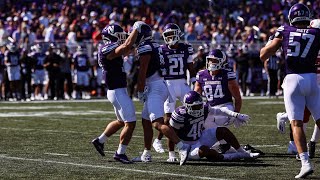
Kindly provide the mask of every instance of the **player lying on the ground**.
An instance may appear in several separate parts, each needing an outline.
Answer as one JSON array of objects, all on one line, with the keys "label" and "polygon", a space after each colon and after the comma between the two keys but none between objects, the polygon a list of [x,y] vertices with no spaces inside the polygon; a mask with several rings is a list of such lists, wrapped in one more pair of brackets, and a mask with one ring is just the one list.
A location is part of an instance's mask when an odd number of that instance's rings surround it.
[{"label": "player lying on the ground", "polygon": [[[180,139],[187,143],[191,145],[191,149],[188,155],[188,160],[197,160],[204,157],[211,161],[232,160],[238,160],[244,158],[256,158],[261,154],[257,153],[250,153],[245,151],[240,145],[237,139],[231,131],[225,127],[217,127],[211,128],[204,130],[203,126],[207,117],[209,113],[217,115],[225,115],[230,117],[234,117],[240,121],[245,122],[249,121],[249,116],[245,114],[236,113],[226,108],[210,107],[203,103],[201,95],[194,91],[189,91],[184,97],[184,105],[175,109],[170,120],[170,126],[174,128],[176,132]],[[234,153],[226,154],[220,154],[215,150],[210,148],[218,141],[222,140],[223,139],[229,144],[236,150]],[[166,161],[171,162],[176,160],[170,158]]]}]

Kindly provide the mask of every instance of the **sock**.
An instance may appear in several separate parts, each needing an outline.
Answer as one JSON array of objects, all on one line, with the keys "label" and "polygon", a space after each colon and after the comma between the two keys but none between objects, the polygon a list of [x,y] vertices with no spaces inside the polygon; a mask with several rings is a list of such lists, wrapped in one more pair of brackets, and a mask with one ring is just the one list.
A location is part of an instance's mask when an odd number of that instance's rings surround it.
[{"label": "sock", "polygon": [[223,160],[230,160],[228,161],[232,160],[236,160],[241,159],[241,156],[239,152],[236,153],[222,154],[223,156]]},{"label": "sock", "polygon": [[307,152],[304,152],[299,154],[301,161],[302,166],[305,165],[306,165],[310,164],[309,157]]},{"label": "sock", "polygon": [[238,152],[244,153],[248,153],[241,147],[236,150]]},{"label": "sock", "polygon": [[145,149],[143,153],[144,154],[150,154],[150,150]]},{"label": "sock", "polygon": [[175,151],[169,151],[169,157],[175,157]]},{"label": "sock", "polygon": [[183,147],[184,143],[181,141],[179,141],[176,145],[178,149],[181,149]]},{"label": "sock", "polygon": [[107,137],[103,132],[98,138],[100,143],[105,143],[107,139]]},{"label": "sock", "polygon": [[119,144],[118,151],[117,149],[117,154],[125,154],[127,146],[128,145]]},{"label": "sock", "polygon": [[315,124],[313,133],[310,141],[315,142],[317,142],[319,139],[320,135],[320,131],[317,125]]}]

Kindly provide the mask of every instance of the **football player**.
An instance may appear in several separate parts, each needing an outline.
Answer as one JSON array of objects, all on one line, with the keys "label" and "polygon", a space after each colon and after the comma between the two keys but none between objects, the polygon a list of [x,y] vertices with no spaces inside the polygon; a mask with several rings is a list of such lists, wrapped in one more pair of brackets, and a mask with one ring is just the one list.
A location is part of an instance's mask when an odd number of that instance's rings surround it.
[{"label": "football player", "polygon": [[[186,43],[180,42],[180,38],[183,34],[180,29],[179,26],[173,23],[169,23],[163,28],[163,32],[162,34],[165,44],[160,46],[161,50],[165,63],[166,70],[163,75],[171,97],[166,100],[164,106],[165,117],[164,120],[166,124],[168,124],[171,114],[174,110],[176,105],[176,99],[179,99],[181,103],[185,94],[191,90],[191,89],[187,82],[187,70],[190,72],[191,82],[195,82],[195,72],[193,66],[193,59],[192,57],[193,53],[193,49],[191,45]],[[161,142],[163,136],[160,132],[158,136],[159,137],[154,140],[153,145],[156,151],[160,153],[164,152]],[[169,159],[175,159],[174,153],[174,149],[169,149]]]},{"label": "football player", "polygon": [[45,69],[43,65],[44,65],[44,61],[46,57],[46,55],[43,50],[39,43],[33,46],[32,51],[33,49],[32,56],[32,57],[34,60],[35,61],[33,69],[34,69],[33,76],[34,93],[34,97],[31,97],[31,100],[42,100],[44,99],[43,94],[43,90],[44,84],[48,79],[48,74]]},{"label": "football player", "polygon": [[143,23],[136,41],[138,59],[140,66],[138,77],[137,88],[137,92],[139,100],[144,103],[142,114],[142,121],[144,132],[144,137],[145,149],[143,153],[140,157],[135,158],[134,161],[151,162],[151,156],[150,152],[152,143],[153,133],[152,126],[163,134],[174,143],[176,144],[179,150],[180,158],[180,165],[182,165],[186,162],[188,153],[190,149],[190,145],[183,143],[178,137],[175,133],[174,130],[164,123],[164,103],[168,97],[169,93],[165,83],[163,77],[160,76],[160,72],[164,67],[164,58],[161,54],[160,45],[152,40],[152,31],[149,25]]},{"label": "football player", "polygon": [[[234,71],[230,68],[224,66],[227,62],[225,53],[218,49],[212,49],[206,57],[206,69],[198,72],[196,77],[196,81],[194,90],[201,94],[202,93],[206,96],[207,102],[211,107],[217,106],[222,107],[226,107],[230,110],[237,112],[240,112],[242,103],[242,99],[240,93],[238,84],[236,80],[236,75]],[[216,126],[225,126],[234,123],[235,118],[231,118],[224,116],[217,116],[214,118],[210,118],[206,121],[205,128],[210,128]],[[235,124],[237,127],[243,124],[236,120]],[[234,98],[234,104],[232,98]]]},{"label": "football player", "polygon": [[303,130],[303,118],[305,106],[309,109],[319,128],[320,124],[320,112],[318,108],[320,107],[320,93],[317,84],[316,68],[315,64],[320,47],[320,41],[317,40],[320,38],[320,29],[312,28],[308,28],[310,21],[310,11],[308,7],[300,3],[296,3],[290,9],[288,15],[290,25],[286,25],[280,26],[275,34],[275,37],[270,44],[262,48],[260,52],[260,57],[262,61],[265,61],[281,47],[285,56],[286,74],[284,81],[282,85],[284,93],[284,98],[285,108],[292,127],[294,141],[296,145],[301,161],[302,166],[299,174],[294,177],[297,178],[303,178],[313,173],[313,168],[309,159],[307,148],[306,137]]},{"label": "football player", "polygon": [[8,79],[9,81],[10,87],[12,94],[13,100],[20,100],[21,98],[21,85],[20,81],[21,77],[20,69],[20,53],[18,50],[18,48],[15,42],[11,42],[6,45],[7,49],[4,54],[4,62],[7,68]]},{"label": "football player", "polygon": [[[213,161],[230,160],[236,160],[244,158],[257,158],[259,155],[259,153],[250,153],[245,151],[240,145],[237,139],[231,131],[225,127],[215,127],[207,129],[203,128],[205,121],[209,114],[212,116],[219,115],[228,116],[241,119],[243,121],[249,120],[249,116],[247,115],[234,112],[225,107],[213,107],[203,104],[202,98],[200,94],[194,91],[190,91],[184,96],[183,105],[175,109],[170,120],[170,125],[174,128],[180,139],[191,145],[191,150],[188,158],[193,160],[197,160],[205,156],[209,160]],[[221,140],[223,139],[229,144],[236,150],[234,153],[226,154],[220,154],[215,150],[210,148],[217,142]]]},{"label": "football player", "polygon": [[89,58],[84,48],[78,45],[76,53],[73,56],[73,63],[72,68],[75,73],[75,81],[76,87],[75,85],[76,93],[76,98],[79,99],[81,98],[80,94],[82,94],[83,99],[90,99],[89,86],[89,80],[91,75],[90,71],[91,69],[90,68],[91,66]]},{"label": "football player", "polygon": [[[99,137],[94,139],[92,143],[98,152],[103,156],[105,156],[104,149],[104,144],[110,136],[117,132],[119,129],[123,128],[120,137],[120,141],[118,149],[113,156],[115,160],[124,163],[131,163],[125,153],[132,136],[136,123],[136,118],[134,105],[127,93],[126,73],[124,72],[123,65],[123,58],[122,56],[130,51],[137,37],[137,30],[134,30],[127,39],[127,33],[122,28],[122,27],[116,24],[109,24],[101,32],[104,43],[104,45],[99,48],[98,61],[99,64],[103,69],[106,80],[107,92],[107,97],[114,107],[114,109],[117,119],[108,124],[103,133]],[[138,29],[139,24],[135,24]]]}]

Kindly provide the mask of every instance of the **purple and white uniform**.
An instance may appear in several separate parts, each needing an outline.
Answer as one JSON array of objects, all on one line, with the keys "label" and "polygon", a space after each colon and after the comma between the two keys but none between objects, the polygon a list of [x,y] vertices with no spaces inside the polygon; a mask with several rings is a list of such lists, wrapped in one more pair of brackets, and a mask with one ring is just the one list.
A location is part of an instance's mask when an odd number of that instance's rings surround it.
[{"label": "purple and white uniform", "polygon": [[315,28],[300,29],[289,25],[285,25],[278,28],[274,38],[282,38],[282,47],[285,57],[286,76],[283,82],[282,86],[284,90],[284,99],[286,111],[288,115],[289,120],[303,120],[304,111],[305,105],[309,109],[315,120],[320,119],[320,113],[319,109],[320,105],[320,93],[317,84],[316,67],[315,65],[320,47],[320,30]]},{"label": "purple and white uniform", "polygon": [[187,113],[187,109],[183,106],[176,108],[171,117],[170,122],[170,126],[174,128],[178,136],[183,142],[191,145],[191,149],[188,158],[189,159],[197,160],[200,159],[198,152],[199,152],[199,148],[203,145],[211,147],[218,141],[216,137],[216,131],[217,127],[210,128],[208,129],[204,129],[205,122],[207,121],[208,116],[212,115],[213,116],[228,116],[228,114],[224,112],[218,107],[211,107],[207,105],[204,105],[204,111],[203,115],[199,117],[195,117]]},{"label": "purple and white uniform", "polygon": [[[218,74],[214,76],[210,75],[210,72],[206,69],[198,72],[196,77],[196,81],[201,85],[203,93],[206,97],[207,101],[207,105],[208,104],[213,107],[217,106],[220,107],[226,107],[230,110],[233,111],[234,109],[232,97],[231,93],[228,87],[228,82],[236,79],[236,74],[229,68],[220,69]],[[222,117],[208,118],[208,121],[206,121],[205,128],[209,128],[217,126],[221,126],[230,119],[229,118],[225,116],[221,116]]]},{"label": "purple and white uniform", "polygon": [[19,51],[14,52],[6,51],[5,50],[4,57],[6,63],[8,76],[8,80],[11,81],[16,81],[21,79],[20,66],[20,56]]},{"label": "purple and white uniform", "polygon": [[160,52],[160,45],[153,41],[148,40],[141,43],[137,48],[137,56],[147,55],[151,56],[147,71],[146,78],[147,99],[144,103],[142,114],[142,118],[144,119],[153,121],[161,117],[163,117],[164,113],[164,103],[168,97],[168,90],[164,81],[163,77],[160,76],[160,72],[162,67],[163,67],[164,63],[163,57]]},{"label": "purple and white uniform", "polygon": [[103,67],[103,71],[106,79],[106,85],[108,89],[107,93],[107,97],[109,101],[113,104],[116,116],[120,120],[126,122],[131,122],[136,121],[135,110],[134,106],[132,101],[128,95],[126,85],[126,75],[123,69],[123,59],[121,56],[113,59],[107,59],[107,55],[116,49],[120,45],[117,43],[110,43],[112,44],[107,44],[103,46],[99,49],[98,60],[99,66]]},{"label": "purple and white uniform", "polygon": [[89,69],[90,71],[90,62],[89,58],[86,54],[82,53],[80,53],[76,52],[73,57],[74,67],[75,71],[76,69],[75,76],[75,83],[80,86],[89,86],[89,82],[90,74]]},{"label": "purple and white uniform", "polygon": [[44,63],[46,56],[44,53],[36,53],[32,56],[35,60],[35,63],[33,77],[33,84],[38,85],[43,85],[48,79],[48,74],[44,68]]},{"label": "purple and white uniform", "polygon": [[161,49],[162,53],[165,63],[166,74],[164,76],[165,81],[167,85],[169,92],[173,102],[170,102],[169,98],[165,101],[164,108],[165,113],[171,113],[174,111],[176,104],[176,99],[179,99],[182,103],[184,95],[190,91],[191,89],[187,82],[187,70],[188,64],[193,62],[192,56],[194,52],[192,46],[188,44],[183,43],[179,43],[177,49],[172,49],[167,45],[161,45]]}]

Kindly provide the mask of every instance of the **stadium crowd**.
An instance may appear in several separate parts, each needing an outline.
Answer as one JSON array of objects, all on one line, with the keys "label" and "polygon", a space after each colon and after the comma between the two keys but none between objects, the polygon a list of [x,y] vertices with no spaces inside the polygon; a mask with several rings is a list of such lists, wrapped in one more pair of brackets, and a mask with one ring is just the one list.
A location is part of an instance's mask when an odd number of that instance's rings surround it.
[{"label": "stadium crowd", "polygon": [[[192,44],[197,51],[193,55],[195,70],[199,70],[205,68],[205,57],[209,50],[218,47],[226,52],[230,66],[237,72],[237,77],[240,87],[243,96],[263,95],[274,96],[281,95],[281,80],[283,76],[283,60],[280,52],[266,63],[262,64],[259,57],[260,47],[265,44],[269,37],[280,25],[287,24],[287,18],[290,7],[298,1],[286,0],[263,1],[259,0],[239,0],[213,1],[201,0],[195,1],[181,0],[170,1],[138,0],[114,0],[110,1],[82,0],[49,1],[41,0],[5,0],[0,2],[0,70],[1,98],[5,100],[28,100],[84,98],[88,99],[91,95],[99,97],[104,96],[103,79],[96,59],[98,46],[101,39],[101,30],[108,24],[116,23],[120,25],[128,32],[134,22],[140,20],[145,22],[153,28],[153,36],[156,41],[162,42],[162,28],[169,22],[179,25],[184,34],[184,40]],[[77,84],[75,76],[78,70],[74,64],[75,58],[82,53],[86,54],[89,60],[87,72],[89,84]],[[128,77],[130,97],[135,97],[134,88],[137,78],[138,65],[134,55],[129,55],[125,62],[125,66]],[[6,50],[17,54],[18,60],[16,65],[20,67],[20,74],[19,78],[10,79],[7,74],[7,67],[14,64],[4,63],[7,55]],[[37,54],[42,54],[44,58],[43,67],[48,77],[37,83],[34,74],[37,68]],[[320,0],[312,0],[308,1],[299,1],[308,5],[312,12],[314,18],[318,18],[320,13]]]}]

